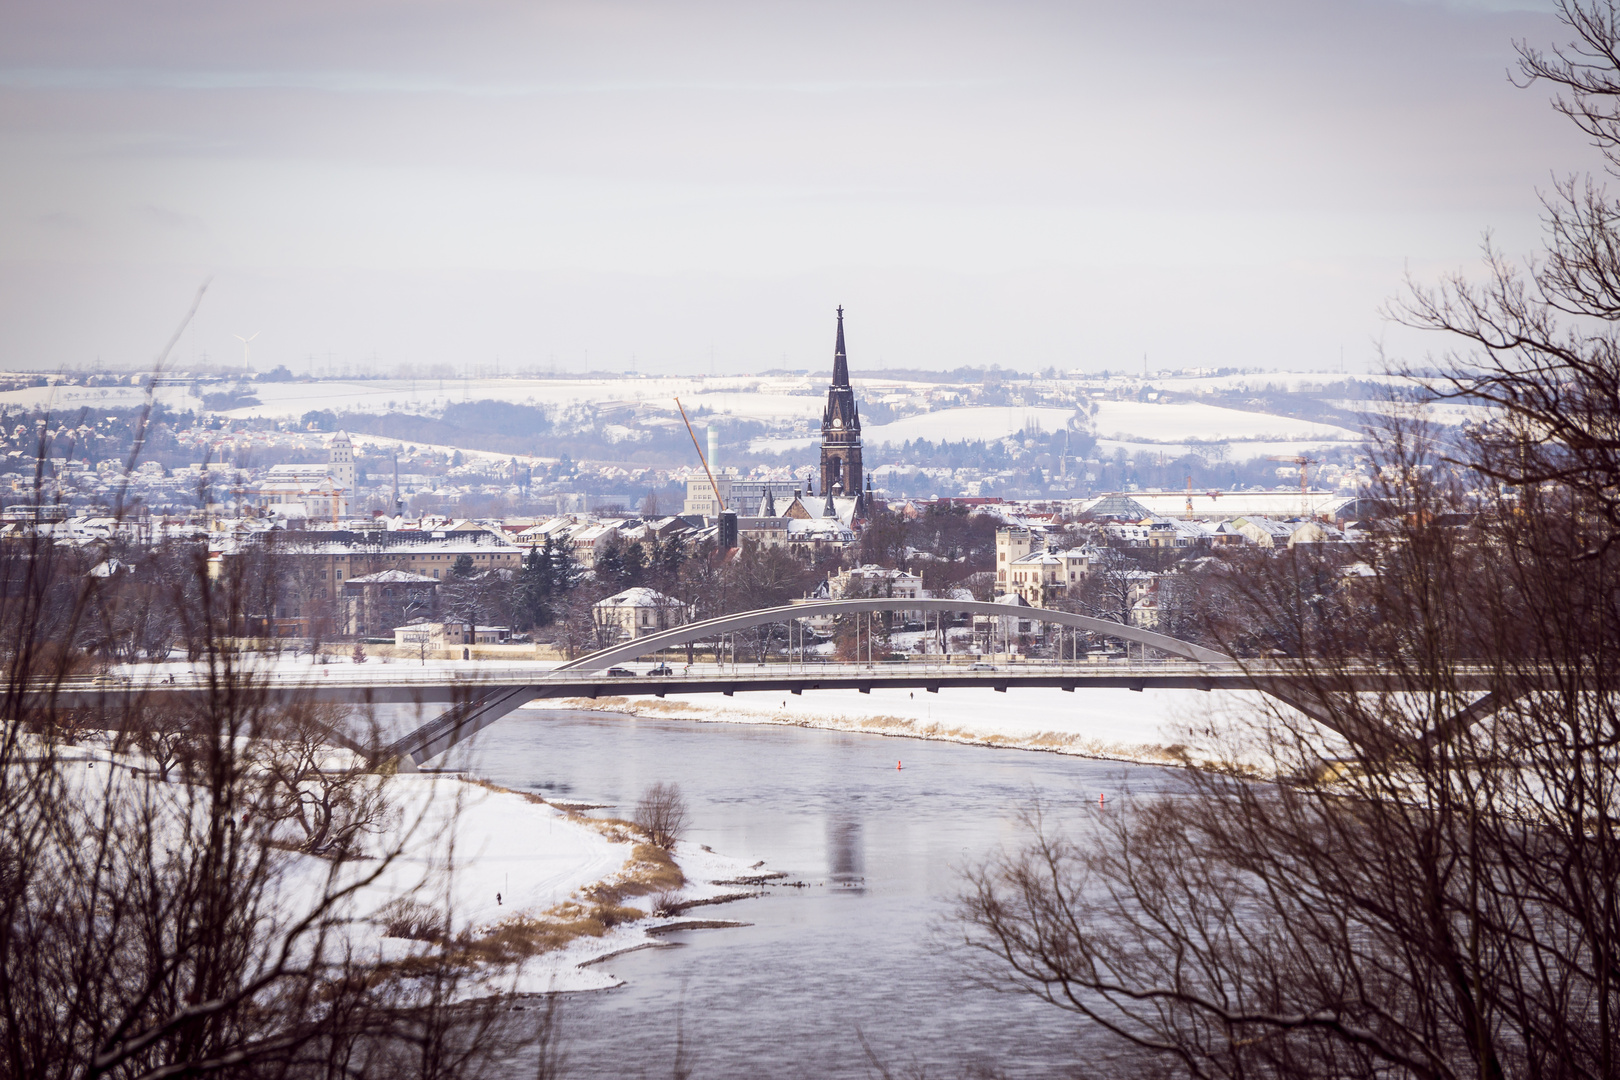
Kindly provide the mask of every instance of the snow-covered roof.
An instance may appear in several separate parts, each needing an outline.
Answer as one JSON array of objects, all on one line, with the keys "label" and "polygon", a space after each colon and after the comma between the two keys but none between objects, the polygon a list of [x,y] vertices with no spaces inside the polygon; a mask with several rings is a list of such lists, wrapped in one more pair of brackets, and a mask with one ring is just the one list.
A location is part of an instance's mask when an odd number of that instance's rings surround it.
[{"label": "snow-covered roof", "polygon": [[359,576],[347,579],[347,584],[395,584],[406,583],[415,584],[422,583],[437,584],[439,580],[428,576],[395,569],[391,569]]},{"label": "snow-covered roof", "polygon": [[854,540],[854,533],[837,518],[817,518],[801,519],[788,519],[788,531],[791,537],[800,537],[807,538],[818,535],[831,539]]},{"label": "snow-covered roof", "polygon": [[633,587],[603,599],[593,606],[599,608],[635,608],[684,606],[680,600],[646,587]]}]

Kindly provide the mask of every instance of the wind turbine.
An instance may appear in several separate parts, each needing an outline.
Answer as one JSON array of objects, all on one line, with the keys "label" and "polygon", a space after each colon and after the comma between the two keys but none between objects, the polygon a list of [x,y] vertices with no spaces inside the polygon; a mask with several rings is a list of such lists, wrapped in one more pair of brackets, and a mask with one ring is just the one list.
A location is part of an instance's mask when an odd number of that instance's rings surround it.
[{"label": "wind turbine", "polygon": [[243,342],[244,348],[244,365],[248,370],[252,370],[249,355],[249,343],[257,337],[263,331],[257,331],[247,337],[235,334],[231,335]]}]

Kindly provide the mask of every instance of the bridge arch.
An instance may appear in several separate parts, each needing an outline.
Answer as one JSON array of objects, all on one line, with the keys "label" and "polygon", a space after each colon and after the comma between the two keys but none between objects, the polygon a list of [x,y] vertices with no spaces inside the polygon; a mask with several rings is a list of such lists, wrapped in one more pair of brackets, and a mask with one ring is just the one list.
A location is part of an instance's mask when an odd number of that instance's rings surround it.
[{"label": "bridge arch", "polygon": [[594,671],[652,653],[760,625],[783,623],[818,616],[880,612],[924,611],[973,614],[1047,622],[1138,643],[1191,660],[1206,663],[1232,663],[1232,656],[1174,637],[1102,619],[1052,609],[963,600],[885,598],[866,598],[807,602],[720,616],[692,623],[602,649],[560,666],[556,671]]}]

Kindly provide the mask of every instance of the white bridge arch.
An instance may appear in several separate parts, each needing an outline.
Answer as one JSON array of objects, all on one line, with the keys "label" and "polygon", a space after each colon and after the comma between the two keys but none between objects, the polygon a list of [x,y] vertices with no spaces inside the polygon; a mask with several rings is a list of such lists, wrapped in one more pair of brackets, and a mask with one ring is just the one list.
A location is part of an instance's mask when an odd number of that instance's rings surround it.
[{"label": "white bridge arch", "polygon": [[561,666],[557,671],[589,672],[671,648],[709,639],[761,625],[783,624],[806,618],[867,613],[925,611],[947,614],[972,614],[1052,623],[1149,646],[1169,654],[1204,663],[1232,663],[1234,658],[1224,653],[1156,632],[1101,619],[1058,610],[979,601],[929,599],[871,598],[806,602],[719,616],[638,638],[594,652]]}]

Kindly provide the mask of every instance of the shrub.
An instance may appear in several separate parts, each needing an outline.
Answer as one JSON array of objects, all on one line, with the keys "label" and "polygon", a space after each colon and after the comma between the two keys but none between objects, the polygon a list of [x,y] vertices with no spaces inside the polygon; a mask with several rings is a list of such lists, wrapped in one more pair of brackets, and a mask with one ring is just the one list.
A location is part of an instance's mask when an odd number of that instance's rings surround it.
[{"label": "shrub", "polygon": [[407,899],[403,899],[389,904],[378,913],[383,925],[383,937],[432,942],[441,941],[445,932],[445,920],[440,912],[427,905]]}]

